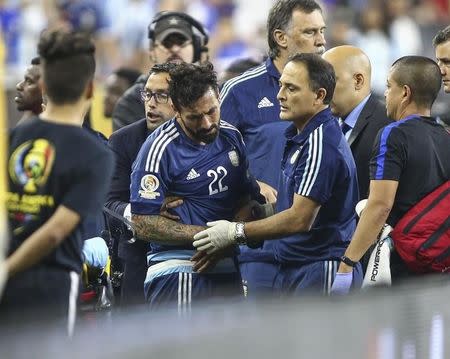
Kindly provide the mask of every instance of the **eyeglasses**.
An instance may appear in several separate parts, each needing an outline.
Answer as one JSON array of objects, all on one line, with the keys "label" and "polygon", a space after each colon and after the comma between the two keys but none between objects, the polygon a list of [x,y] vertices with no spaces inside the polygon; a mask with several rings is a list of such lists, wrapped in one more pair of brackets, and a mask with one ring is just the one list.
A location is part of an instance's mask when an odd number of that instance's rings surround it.
[{"label": "eyeglasses", "polygon": [[165,93],[142,90],[140,93],[141,95],[141,99],[145,102],[150,101],[153,96],[154,98],[156,103],[161,104],[167,104],[169,99],[169,94]]},{"label": "eyeglasses", "polygon": [[170,51],[174,45],[178,46],[181,50],[192,44],[191,40],[180,39],[175,37],[169,36],[163,42],[155,41],[154,45],[161,48],[166,51]]}]

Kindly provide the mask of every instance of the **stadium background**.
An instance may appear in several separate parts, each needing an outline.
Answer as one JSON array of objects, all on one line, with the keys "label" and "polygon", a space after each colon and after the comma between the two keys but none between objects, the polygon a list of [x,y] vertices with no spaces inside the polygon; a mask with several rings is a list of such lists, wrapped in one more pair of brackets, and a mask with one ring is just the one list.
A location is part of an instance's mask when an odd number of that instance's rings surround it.
[{"label": "stadium background", "polygon": [[[4,333],[0,339],[0,358],[42,357],[95,358],[185,357],[213,356],[217,358],[246,357],[265,358],[298,356],[308,358],[426,358],[441,359],[450,357],[449,329],[450,323],[450,308],[447,303],[450,293],[449,284],[438,279],[432,282],[410,285],[392,292],[382,291],[360,294],[345,301],[338,298],[303,298],[301,302],[271,303],[256,307],[249,305],[212,306],[196,315],[195,325],[189,320],[177,319],[169,313],[148,320],[139,313],[105,319],[106,326],[100,327],[99,322],[86,324],[78,330],[78,335],[68,344],[59,333],[48,333],[43,323],[38,333],[31,328],[27,338],[18,338],[12,333]],[[265,20],[272,1],[266,0],[51,0],[1,0],[0,5],[0,165],[5,169],[6,133],[21,117],[14,104],[15,87],[36,52],[35,48],[40,31],[47,27],[64,27],[85,28],[95,36],[98,48],[97,86],[91,116],[92,126],[107,136],[111,133],[111,120],[103,117],[102,100],[103,93],[102,84],[106,76],[118,67],[124,65],[147,71],[149,65],[146,50],[148,46],[145,30],[152,16],[159,10],[186,11],[207,25],[211,35],[211,59],[220,73],[234,59],[242,57],[264,58],[266,48]],[[368,53],[374,68],[374,90],[381,95],[384,87],[386,72],[394,58],[407,54],[421,54],[434,58],[431,40],[436,31],[450,23],[450,0],[327,0],[322,2],[326,10],[327,26],[327,48],[346,43],[357,45]],[[434,107],[435,114],[449,118],[450,102],[441,95]],[[0,207],[0,236],[4,237],[6,232],[4,210]],[[5,186],[5,171],[0,172],[0,191],[2,204]]]}]

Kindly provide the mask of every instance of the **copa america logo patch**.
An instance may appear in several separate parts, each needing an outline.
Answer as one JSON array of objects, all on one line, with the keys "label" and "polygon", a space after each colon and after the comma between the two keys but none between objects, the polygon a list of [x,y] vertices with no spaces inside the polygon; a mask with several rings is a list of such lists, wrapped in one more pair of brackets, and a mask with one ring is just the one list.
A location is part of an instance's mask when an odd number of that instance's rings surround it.
[{"label": "copa america logo patch", "polygon": [[154,199],[159,196],[160,196],[160,193],[154,191],[159,188],[159,181],[157,177],[153,175],[146,175],[142,177],[141,182],[141,190],[139,190],[139,193],[142,198],[150,199]]},{"label": "copa america logo patch", "polygon": [[228,153],[228,154],[231,164],[236,167],[239,166],[239,157],[238,153],[234,150],[233,150],[229,152]]}]

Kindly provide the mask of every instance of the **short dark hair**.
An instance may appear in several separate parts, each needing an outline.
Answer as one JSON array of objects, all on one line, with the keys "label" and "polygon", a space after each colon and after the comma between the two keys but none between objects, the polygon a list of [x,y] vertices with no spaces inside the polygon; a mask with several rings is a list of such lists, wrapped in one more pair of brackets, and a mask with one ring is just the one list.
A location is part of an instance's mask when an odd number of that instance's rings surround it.
[{"label": "short dark hair", "polygon": [[40,64],[40,57],[34,57],[31,61],[31,65],[34,65],[39,66]]},{"label": "short dark hair", "polygon": [[43,80],[46,87],[46,93],[49,99],[56,104],[62,104],[73,103],[79,100],[89,82],[93,80],[95,69],[95,46],[90,36],[80,32],[56,31],[51,31],[47,32],[43,32],[39,40],[38,49],[42,64]]},{"label": "short dark hair", "polygon": [[278,45],[273,36],[274,31],[278,29],[285,31],[288,27],[292,19],[292,13],[296,10],[309,14],[316,10],[323,12],[320,6],[315,0],[278,0],[272,7],[269,13],[267,24],[269,52],[269,56],[273,59],[279,56],[280,52]]},{"label": "short dark hair", "polygon": [[218,87],[217,76],[211,63],[207,63],[199,65],[185,63],[181,63],[170,72],[169,93],[173,104],[176,110],[179,111],[184,107],[190,107],[204,95],[210,88],[218,94]]},{"label": "short dark hair", "polygon": [[397,59],[392,65],[392,76],[395,82],[401,86],[407,85],[411,89],[412,99],[417,105],[431,108],[441,88],[442,78],[439,67],[436,62],[429,58],[421,56],[407,56]]},{"label": "short dark hair", "polygon": [[434,38],[433,41],[433,46],[435,47],[445,42],[450,41],[450,25],[445,28],[439,31],[438,32]]},{"label": "short dark hair", "polygon": [[152,67],[149,72],[149,76],[150,75],[154,73],[169,73],[175,69],[178,65],[177,63],[167,62],[168,63],[154,64]]},{"label": "short dark hair", "polygon": [[140,72],[134,69],[123,67],[122,67],[113,72],[116,76],[117,76],[124,79],[128,82],[130,86],[133,85],[141,74]]},{"label": "short dark hair", "polygon": [[312,91],[317,91],[321,88],[326,89],[326,95],[323,101],[324,104],[329,104],[333,98],[336,82],[335,73],[332,65],[323,59],[320,55],[309,53],[297,53],[289,58],[287,63],[291,62],[304,64],[308,72],[309,82],[309,86]]}]

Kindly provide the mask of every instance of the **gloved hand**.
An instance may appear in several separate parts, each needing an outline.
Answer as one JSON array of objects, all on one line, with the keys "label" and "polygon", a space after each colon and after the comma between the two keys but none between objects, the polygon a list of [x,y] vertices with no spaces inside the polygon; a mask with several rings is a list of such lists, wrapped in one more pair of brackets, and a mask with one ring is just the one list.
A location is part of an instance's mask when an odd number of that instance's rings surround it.
[{"label": "gloved hand", "polygon": [[345,273],[341,273],[337,272],[331,289],[331,294],[338,295],[344,295],[348,294],[349,291],[352,284],[353,278],[353,272]]},{"label": "gloved hand", "polygon": [[228,247],[236,243],[235,237],[236,231],[236,222],[231,222],[224,220],[218,220],[220,221],[208,222],[207,225],[209,228],[202,231],[198,233],[194,236],[194,240],[193,245],[200,251],[205,251],[209,254],[214,253],[220,250]]},{"label": "gloved hand", "polygon": [[106,267],[109,255],[109,251],[107,246],[103,238],[99,237],[95,237],[84,241],[83,249],[82,250],[84,258],[84,262],[88,265],[88,267],[101,269],[102,271]]}]

